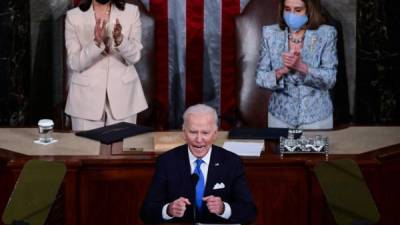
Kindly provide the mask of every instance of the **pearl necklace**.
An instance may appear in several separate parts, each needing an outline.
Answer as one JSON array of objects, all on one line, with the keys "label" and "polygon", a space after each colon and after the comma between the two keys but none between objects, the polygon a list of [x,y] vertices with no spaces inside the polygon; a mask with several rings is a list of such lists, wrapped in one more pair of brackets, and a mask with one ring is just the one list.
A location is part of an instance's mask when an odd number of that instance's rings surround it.
[{"label": "pearl necklace", "polygon": [[293,37],[292,34],[289,34],[288,37],[289,41],[291,41],[293,43],[298,44],[303,42],[304,40],[304,34],[302,37],[298,38]]}]

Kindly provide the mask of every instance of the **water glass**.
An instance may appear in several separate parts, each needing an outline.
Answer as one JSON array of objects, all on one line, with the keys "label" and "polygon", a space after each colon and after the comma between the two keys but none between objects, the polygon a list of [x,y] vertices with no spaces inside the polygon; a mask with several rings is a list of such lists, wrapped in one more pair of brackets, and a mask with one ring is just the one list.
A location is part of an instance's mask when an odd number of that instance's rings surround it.
[{"label": "water glass", "polygon": [[51,119],[40,119],[38,123],[39,141],[43,143],[49,143],[53,140],[52,135],[53,131],[54,123]]}]

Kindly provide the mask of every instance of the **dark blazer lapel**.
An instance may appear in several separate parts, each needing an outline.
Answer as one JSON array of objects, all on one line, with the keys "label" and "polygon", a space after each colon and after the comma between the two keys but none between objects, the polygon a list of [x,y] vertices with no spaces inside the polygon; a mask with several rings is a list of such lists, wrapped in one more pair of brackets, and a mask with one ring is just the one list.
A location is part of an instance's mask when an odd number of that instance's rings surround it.
[{"label": "dark blazer lapel", "polygon": [[181,184],[175,184],[178,185],[183,185],[183,193],[188,193],[189,195],[190,196],[186,196],[190,198],[189,200],[192,202],[194,198],[194,189],[191,178],[191,169],[189,161],[188,153],[187,151],[188,147],[187,145],[183,145],[180,150],[179,153],[178,157],[179,159],[177,163],[177,171],[182,179],[182,180]]},{"label": "dark blazer lapel", "polygon": [[217,182],[219,182],[218,178],[222,177],[220,168],[222,165],[222,158],[218,148],[214,146],[211,148],[213,148],[210,159],[210,164],[209,164],[205,193],[204,191],[204,196],[208,196],[212,191],[214,186]]}]

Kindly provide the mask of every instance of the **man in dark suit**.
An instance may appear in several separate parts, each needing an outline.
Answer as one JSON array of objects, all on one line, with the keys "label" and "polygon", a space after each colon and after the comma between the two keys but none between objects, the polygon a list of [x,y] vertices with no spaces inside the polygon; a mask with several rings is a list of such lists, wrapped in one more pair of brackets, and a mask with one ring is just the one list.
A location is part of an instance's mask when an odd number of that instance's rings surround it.
[{"label": "man in dark suit", "polygon": [[222,148],[212,145],[216,138],[218,120],[216,112],[213,108],[200,104],[188,108],[183,115],[184,120],[183,129],[184,138],[187,144],[171,150],[159,156],[156,165],[156,171],[141,210],[141,218],[146,223],[173,223],[190,222],[213,223],[249,223],[254,221],[256,216],[256,208],[246,181],[244,170],[239,156]]}]

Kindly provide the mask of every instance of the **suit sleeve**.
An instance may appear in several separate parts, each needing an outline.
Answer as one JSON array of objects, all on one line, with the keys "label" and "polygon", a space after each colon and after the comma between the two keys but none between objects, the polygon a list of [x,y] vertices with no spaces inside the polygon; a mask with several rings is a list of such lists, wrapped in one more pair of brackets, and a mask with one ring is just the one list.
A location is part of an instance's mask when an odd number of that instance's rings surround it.
[{"label": "suit sleeve", "polygon": [[138,9],[135,5],[132,15],[134,15],[130,18],[132,22],[130,24],[129,32],[127,36],[123,38],[123,40],[119,46],[115,47],[116,51],[123,57],[128,64],[133,64],[139,61],[141,56],[141,50],[143,47],[141,43],[141,25],[140,14]]},{"label": "suit sleeve", "polygon": [[150,186],[146,197],[143,203],[140,214],[141,219],[147,224],[155,224],[160,223],[164,221],[162,217],[162,210],[163,206],[167,203],[167,178],[165,173],[165,169],[161,160],[157,159],[156,170]]},{"label": "suit sleeve", "polygon": [[251,223],[255,221],[256,217],[256,207],[253,200],[249,187],[247,183],[243,166],[239,157],[235,164],[235,169],[231,170],[235,172],[235,176],[232,185],[232,193],[231,198],[232,200],[228,202],[231,208],[232,212],[231,218],[229,220],[230,222],[235,223]]},{"label": "suit sleeve", "polygon": [[325,46],[322,52],[321,57],[321,61],[319,67],[308,67],[308,73],[304,80],[304,84],[310,86],[314,87],[318,89],[327,90],[332,89],[336,81],[336,77],[338,61],[337,56],[337,49],[336,45],[337,41],[337,34],[336,30],[332,27],[326,31],[327,36]]},{"label": "suit sleeve", "polygon": [[283,79],[278,80],[277,82],[275,71],[272,67],[271,62],[271,53],[270,48],[268,44],[268,38],[271,38],[273,35],[272,31],[266,27],[263,29],[263,33],[261,42],[260,57],[258,65],[256,72],[256,82],[259,87],[268,88],[266,89],[274,90],[283,89]]},{"label": "suit sleeve", "polygon": [[[96,62],[102,57],[101,53],[105,50],[105,45],[102,43],[100,47],[97,46],[94,41],[89,42],[86,46],[82,46],[79,40],[77,32],[76,25],[74,22],[73,17],[69,11],[66,16],[65,25],[65,41],[67,53],[67,63],[70,69],[76,72],[81,72],[92,66]],[[93,31],[94,33],[94,26]]]}]

